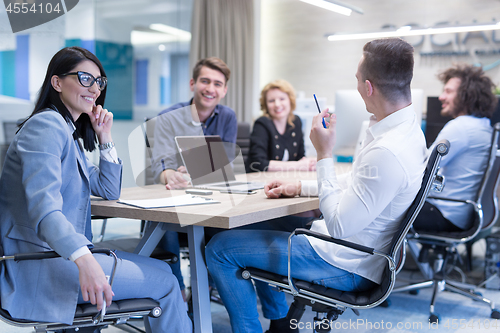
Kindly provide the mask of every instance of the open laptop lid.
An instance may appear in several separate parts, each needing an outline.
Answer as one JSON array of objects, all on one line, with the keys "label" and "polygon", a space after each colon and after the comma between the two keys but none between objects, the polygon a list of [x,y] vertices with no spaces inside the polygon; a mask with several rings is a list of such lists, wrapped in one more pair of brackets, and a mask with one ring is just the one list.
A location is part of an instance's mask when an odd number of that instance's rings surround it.
[{"label": "open laptop lid", "polygon": [[226,182],[236,180],[223,143],[219,135],[213,136],[176,136],[175,141],[185,167],[190,175],[193,186],[202,185],[211,183]]}]

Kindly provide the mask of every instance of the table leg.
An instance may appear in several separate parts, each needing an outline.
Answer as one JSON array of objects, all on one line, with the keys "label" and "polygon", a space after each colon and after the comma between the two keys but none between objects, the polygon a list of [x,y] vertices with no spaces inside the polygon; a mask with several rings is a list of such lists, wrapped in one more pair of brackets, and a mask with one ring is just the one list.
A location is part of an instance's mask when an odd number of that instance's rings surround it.
[{"label": "table leg", "polygon": [[135,250],[134,253],[146,256],[150,256],[151,254],[159,243],[166,231],[168,227],[166,223],[155,222],[153,221],[148,221],[142,238]]},{"label": "table leg", "polygon": [[207,270],[204,259],[204,250],[205,246],[204,231],[204,227],[190,225],[192,226],[187,226],[189,251],[190,255],[191,285],[193,308],[194,330],[195,333],[212,333],[212,326],[210,302]]}]

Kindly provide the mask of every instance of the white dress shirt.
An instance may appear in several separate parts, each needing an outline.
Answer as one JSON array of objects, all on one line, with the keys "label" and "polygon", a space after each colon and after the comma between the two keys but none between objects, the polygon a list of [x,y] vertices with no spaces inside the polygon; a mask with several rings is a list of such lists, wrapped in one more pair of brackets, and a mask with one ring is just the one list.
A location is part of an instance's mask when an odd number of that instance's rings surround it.
[{"label": "white dress shirt", "polygon": [[[387,252],[393,236],[397,231],[406,211],[414,199],[420,187],[426,163],[427,152],[423,133],[411,105],[390,115],[368,128],[366,137],[356,158],[351,173],[338,177],[335,172],[333,159],[322,159],[317,164],[317,183],[313,181],[302,181],[301,197],[317,194],[319,188],[320,209],[325,219],[313,222],[311,230],[373,248],[383,252]],[[326,242],[307,236],[310,243],[319,256],[332,265],[364,277],[377,283],[381,282],[383,268],[386,264],[386,259],[376,255],[371,255],[335,244]]]}]

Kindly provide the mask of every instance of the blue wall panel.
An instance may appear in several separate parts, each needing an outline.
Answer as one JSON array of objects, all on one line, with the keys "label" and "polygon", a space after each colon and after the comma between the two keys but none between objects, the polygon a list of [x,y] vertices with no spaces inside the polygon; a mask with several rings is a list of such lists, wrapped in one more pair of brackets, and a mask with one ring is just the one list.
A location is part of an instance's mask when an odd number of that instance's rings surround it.
[{"label": "blue wall panel", "polygon": [[122,44],[98,41],[95,41],[96,54],[105,69],[108,80],[108,84],[105,107],[114,114],[114,119],[132,119],[133,115],[132,103],[133,95],[133,47],[129,44]]},{"label": "blue wall panel", "polygon": [[0,89],[0,93],[7,96],[16,97],[16,90],[15,61],[16,56],[15,51],[2,51],[1,54],[0,67],[0,71],[2,78]]},{"label": "blue wall panel", "polygon": [[160,80],[160,104],[163,105],[170,105],[171,103],[171,78],[170,76],[166,77],[161,75]]},{"label": "blue wall panel", "polygon": [[136,70],[135,95],[135,105],[146,105],[148,102],[148,74],[149,60],[136,60],[135,65]]},{"label": "blue wall panel", "polygon": [[17,47],[15,53],[15,97],[16,97],[28,100],[30,99],[29,92],[29,41],[30,35],[19,35],[16,37]]},{"label": "blue wall panel", "polygon": [[65,47],[77,46],[80,47],[84,48],[95,54],[95,40],[91,40],[73,39],[69,39],[65,40]]}]

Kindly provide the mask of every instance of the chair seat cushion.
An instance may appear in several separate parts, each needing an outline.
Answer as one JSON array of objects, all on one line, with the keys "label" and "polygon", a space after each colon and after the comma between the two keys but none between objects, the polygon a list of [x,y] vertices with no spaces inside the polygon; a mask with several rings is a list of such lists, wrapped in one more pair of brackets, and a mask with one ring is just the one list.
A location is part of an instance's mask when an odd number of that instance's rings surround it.
[{"label": "chair seat cushion", "polygon": [[[380,300],[388,291],[390,287],[391,279],[388,275],[392,274],[388,268],[384,271],[382,279],[383,283],[367,291],[355,292],[350,292],[342,291],[311,283],[306,281],[294,279],[295,286],[299,289],[309,291],[332,299],[332,303],[335,303],[335,300],[355,306],[368,306]],[[271,281],[275,281],[282,284],[288,285],[288,277],[253,268],[246,268],[246,270],[250,272],[252,277],[258,276]]]},{"label": "chair seat cushion", "polygon": [[[110,307],[106,308],[106,314],[126,313],[131,312],[144,311],[148,311],[160,305],[158,302],[152,299],[148,298],[142,298],[140,299],[128,299],[113,301]],[[88,316],[92,316],[98,313],[96,306],[89,303],[83,304],[78,304],[75,314],[75,318],[85,317]]]}]

